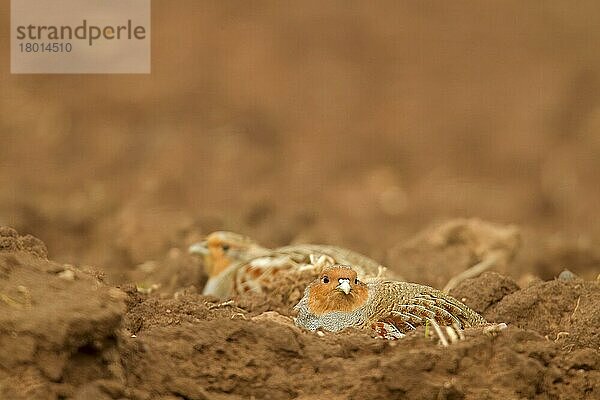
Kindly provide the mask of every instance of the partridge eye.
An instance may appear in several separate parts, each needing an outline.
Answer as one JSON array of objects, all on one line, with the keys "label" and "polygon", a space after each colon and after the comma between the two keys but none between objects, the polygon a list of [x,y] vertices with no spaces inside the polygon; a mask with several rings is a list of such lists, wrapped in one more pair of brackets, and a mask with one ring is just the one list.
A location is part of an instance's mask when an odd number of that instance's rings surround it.
[{"label": "partridge eye", "polygon": [[231,248],[230,247],[229,245],[224,245],[226,244],[222,245],[222,249],[225,251],[227,251]]},{"label": "partridge eye", "polygon": [[357,278],[355,278],[354,283],[354,284],[358,284],[358,282],[359,282]]},{"label": "partridge eye", "polygon": [[329,277],[325,276],[322,278],[323,283],[327,284],[328,283],[330,282]]}]

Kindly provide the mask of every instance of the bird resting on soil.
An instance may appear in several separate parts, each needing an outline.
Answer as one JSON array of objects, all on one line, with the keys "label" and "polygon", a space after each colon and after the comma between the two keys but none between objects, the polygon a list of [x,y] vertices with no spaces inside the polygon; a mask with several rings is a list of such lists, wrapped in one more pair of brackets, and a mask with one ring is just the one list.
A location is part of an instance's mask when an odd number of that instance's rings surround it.
[{"label": "bird resting on soil", "polygon": [[318,279],[309,284],[305,291],[304,296],[295,307],[298,312],[296,325],[312,331],[320,328],[332,332],[337,332],[350,327],[373,330],[377,336],[388,339],[397,339],[403,337],[405,333],[428,323],[445,326],[453,326],[459,329],[487,324],[484,318],[456,299],[436,289],[419,284],[375,278],[362,281],[352,267],[337,264],[324,268]]},{"label": "bird resting on soil", "polygon": [[210,234],[201,242],[189,246],[189,252],[203,257],[204,267],[209,277],[202,294],[225,298],[251,291],[260,293],[267,287],[271,286],[271,282],[276,274],[291,270],[313,270],[315,278],[322,271],[323,267],[334,264],[348,264],[353,265],[359,277],[364,280],[375,277],[392,276],[384,266],[368,257],[344,248],[328,245],[304,244],[286,246],[274,249],[265,248],[250,238],[233,232],[219,231]]}]

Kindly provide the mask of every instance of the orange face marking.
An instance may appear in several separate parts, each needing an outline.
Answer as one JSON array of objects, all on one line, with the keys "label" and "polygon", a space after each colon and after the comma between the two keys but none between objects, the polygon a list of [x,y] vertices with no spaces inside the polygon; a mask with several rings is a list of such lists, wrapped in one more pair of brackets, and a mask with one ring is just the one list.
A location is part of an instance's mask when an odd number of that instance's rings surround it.
[{"label": "orange face marking", "polygon": [[[335,265],[327,268],[322,272],[318,280],[314,281],[310,286],[308,307],[311,312],[316,315],[321,315],[325,313],[335,311],[348,312],[353,311],[365,303],[368,297],[368,293],[367,286],[363,283],[358,281],[356,272],[348,266]],[[340,282],[347,281],[350,287],[348,295],[339,289]]]},{"label": "orange face marking", "polygon": [[220,237],[214,235],[210,235],[207,239],[207,245],[208,253],[205,257],[205,268],[209,276],[215,276],[227,268],[232,263],[226,252],[227,244],[223,243]]}]

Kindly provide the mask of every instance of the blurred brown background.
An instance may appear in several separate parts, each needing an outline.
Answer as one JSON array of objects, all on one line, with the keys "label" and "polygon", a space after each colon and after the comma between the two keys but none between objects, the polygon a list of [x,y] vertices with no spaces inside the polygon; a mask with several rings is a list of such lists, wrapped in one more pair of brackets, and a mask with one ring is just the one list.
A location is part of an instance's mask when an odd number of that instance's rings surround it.
[{"label": "blurred brown background", "polygon": [[240,230],[271,246],[297,241],[329,242],[348,246],[386,261],[386,251],[431,223],[453,217],[474,217],[522,226],[543,253],[558,240],[567,256],[599,266],[598,248],[600,205],[600,7],[597,2],[531,1],[307,2],[185,1],[171,2],[154,0],[152,12],[152,75],[11,75],[9,69],[9,1],[1,4],[0,73],[0,222],[44,239],[54,260],[104,267],[118,279],[120,273],[214,229]]}]

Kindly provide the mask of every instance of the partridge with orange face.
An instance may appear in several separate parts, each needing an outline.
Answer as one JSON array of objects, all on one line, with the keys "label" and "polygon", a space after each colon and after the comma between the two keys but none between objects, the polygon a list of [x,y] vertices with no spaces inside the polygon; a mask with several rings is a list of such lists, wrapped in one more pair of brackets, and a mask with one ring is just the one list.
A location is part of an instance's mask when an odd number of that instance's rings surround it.
[{"label": "partridge with orange face", "polygon": [[373,329],[378,336],[389,339],[396,339],[403,337],[405,333],[430,320],[440,325],[452,325],[464,328],[486,324],[484,318],[459,301],[444,293],[430,287],[413,283],[376,279],[364,282],[358,279],[355,269],[344,265],[334,265],[324,269],[319,278],[310,284],[306,289],[303,297],[295,308],[298,312],[296,325],[312,331],[321,328],[328,331],[337,332],[349,327]]},{"label": "partridge with orange face", "polygon": [[263,247],[250,238],[232,232],[219,231],[211,233],[204,241],[191,245],[188,252],[203,256],[204,266],[209,278],[202,294],[224,298],[249,291],[260,292],[267,286],[274,275],[287,270],[309,270],[314,271],[314,277],[318,276],[323,267],[337,263],[350,264],[355,265],[358,275],[362,278],[383,276],[387,270],[374,260],[350,250],[334,246],[325,245],[303,244],[287,246],[274,249],[270,249]]}]

